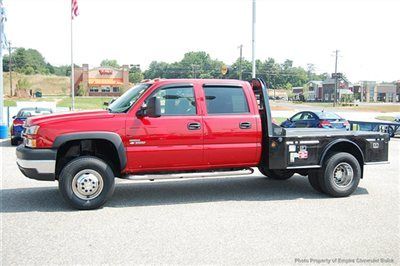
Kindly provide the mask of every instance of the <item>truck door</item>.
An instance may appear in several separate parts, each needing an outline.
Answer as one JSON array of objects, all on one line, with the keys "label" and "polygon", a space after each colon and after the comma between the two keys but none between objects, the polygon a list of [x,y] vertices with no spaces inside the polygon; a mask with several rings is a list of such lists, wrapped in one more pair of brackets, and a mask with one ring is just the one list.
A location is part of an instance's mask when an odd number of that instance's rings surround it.
[{"label": "truck door", "polygon": [[247,102],[251,95],[246,95],[246,91],[240,86],[232,86],[204,85],[203,90],[206,102],[206,108],[203,120],[204,126],[204,159],[206,164],[213,167],[224,166],[237,166],[253,164],[258,162],[257,152],[261,144],[261,126],[258,122],[259,116],[257,112],[253,110],[255,103]]},{"label": "truck door", "polygon": [[168,169],[172,171],[175,167],[180,170],[188,168],[194,168],[203,164],[203,131],[202,116],[198,114],[198,108],[193,85],[167,85],[154,91],[147,99],[155,96],[160,99],[162,117],[145,117],[141,118],[133,117],[131,121],[127,121],[127,137],[129,141],[127,149],[129,159],[128,168],[134,171],[138,171],[142,170],[147,171]]}]

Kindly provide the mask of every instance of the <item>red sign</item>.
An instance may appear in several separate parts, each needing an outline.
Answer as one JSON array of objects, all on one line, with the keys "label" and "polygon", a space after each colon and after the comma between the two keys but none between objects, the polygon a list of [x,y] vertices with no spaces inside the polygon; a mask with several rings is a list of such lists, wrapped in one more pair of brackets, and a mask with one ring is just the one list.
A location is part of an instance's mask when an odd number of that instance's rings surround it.
[{"label": "red sign", "polygon": [[101,75],[110,75],[114,72],[110,69],[99,69],[100,76]]},{"label": "red sign", "polygon": [[308,151],[306,150],[302,150],[298,152],[298,155],[299,159],[307,159],[308,157]]}]

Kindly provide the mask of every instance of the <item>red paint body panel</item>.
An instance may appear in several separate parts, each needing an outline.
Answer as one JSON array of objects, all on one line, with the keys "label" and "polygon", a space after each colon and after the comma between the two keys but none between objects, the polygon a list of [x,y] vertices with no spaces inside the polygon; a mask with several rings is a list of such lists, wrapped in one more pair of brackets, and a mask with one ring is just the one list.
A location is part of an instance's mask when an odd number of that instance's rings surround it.
[{"label": "red paint body panel", "polygon": [[[190,131],[186,126],[191,122],[203,123],[201,116],[164,116],[166,117],[153,118],[145,117],[141,119],[129,119],[126,123],[126,130],[127,140],[125,143],[128,156],[128,169],[131,171],[146,171],[167,169],[170,167],[189,167],[196,168],[196,166],[203,164],[203,130],[198,130]],[[144,144],[131,144],[128,140],[139,140]]]},{"label": "red paint body panel", "polygon": [[[58,114],[39,117],[32,117],[27,120],[27,125],[40,125],[39,130],[36,136],[38,148],[50,148],[57,136],[70,133],[97,131],[115,132],[120,136],[125,147],[127,159],[127,166],[123,171],[129,173],[159,171],[192,170],[227,167],[249,167],[258,165],[261,155],[261,142],[262,130],[255,97],[249,83],[235,80],[211,80],[178,79],[174,80],[162,80],[154,83],[127,113],[110,113],[104,110]],[[135,115],[144,102],[152,92],[165,85],[182,83],[193,85],[195,95],[197,114],[188,116],[163,116],[156,118],[145,117],[139,118]],[[203,84],[232,84],[242,86],[249,106],[249,112],[244,114],[208,115],[203,90]],[[202,127],[198,130],[188,130],[188,123],[199,123]],[[251,128],[242,129],[238,126],[243,122],[251,122]]]}]

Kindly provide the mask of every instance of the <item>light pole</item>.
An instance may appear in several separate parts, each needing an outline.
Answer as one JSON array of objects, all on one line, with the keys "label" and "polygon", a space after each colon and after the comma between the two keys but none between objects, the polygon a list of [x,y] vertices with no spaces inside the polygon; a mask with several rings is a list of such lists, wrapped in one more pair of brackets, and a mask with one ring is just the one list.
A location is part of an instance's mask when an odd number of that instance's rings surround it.
[{"label": "light pole", "polygon": [[255,32],[256,14],[256,0],[253,0],[252,5],[252,78],[255,78],[256,76],[256,71],[255,54]]},{"label": "light pole", "polygon": [[338,54],[338,50],[335,50],[335,77],[334,75],[335,79],[335,83],[334,96],[334,101],[333,106],[336,106],[337,98],[337,71]]},{"label": "light pole", "polygon": [[4,96],[3,91],[4,93],[3,82],[3,52],[2,54],[3,47],[4,41],[3,43],[4,37],[3,39],[4,31],[4,24],[5,20],[6,20],[4,11],[3,2],[4,1],[0,0],[0,125],[1,133],[0,131],[1,138],[5,138],[5,136],[3,136],[3,131],[4,127],[6,127],[3,123],[3,114],[4,100]]},{"label": "light pole", "polygon": [[13,95],[12,80],[12,51],[13,47],[11,47],[11,43],[9,40],[8,44],[9,60],[9,69],[10,85],[10,97],[14,96]]},{"label": "light pole", "polygon": [[240,50],[239,65],[239,80],[242,80],[242,50],[243,46],[242,44],[238,47]]}]

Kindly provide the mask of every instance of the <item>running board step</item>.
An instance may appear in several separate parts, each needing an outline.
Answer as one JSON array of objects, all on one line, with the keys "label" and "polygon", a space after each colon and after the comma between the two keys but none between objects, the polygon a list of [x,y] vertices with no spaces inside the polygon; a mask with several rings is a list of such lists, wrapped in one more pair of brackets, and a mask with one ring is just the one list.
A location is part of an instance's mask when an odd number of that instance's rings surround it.
[{"label": "running board step", "polygon": [[204,172],[184,173],[164,174],[160,174],[138,175],[128,175],[123,177],[124,179],[135,180],[151,180],[168,179],[172,179],[195,178],[212,177],[227,176],[235,176],[248,175],[253,174],[254,170],[250,168],[246,169],[233,171],[229,171],[209,172]]}]

